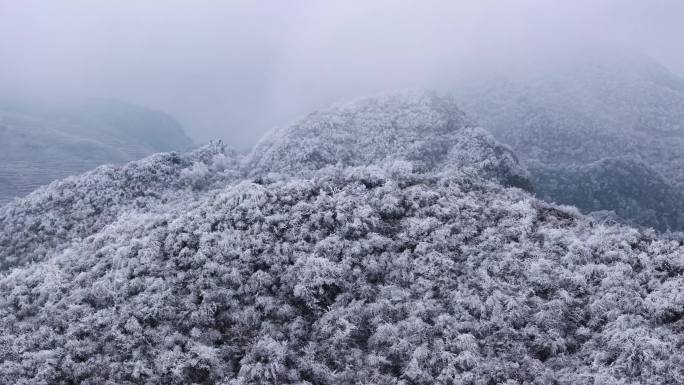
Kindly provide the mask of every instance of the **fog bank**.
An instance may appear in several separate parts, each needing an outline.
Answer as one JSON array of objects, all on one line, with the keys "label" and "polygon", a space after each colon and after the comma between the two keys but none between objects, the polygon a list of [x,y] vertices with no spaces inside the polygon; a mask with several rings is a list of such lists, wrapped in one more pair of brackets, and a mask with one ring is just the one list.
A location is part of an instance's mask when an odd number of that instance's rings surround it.
[{"label": "fog bank", "polygon": [[684,35],[684,3],[677,1],[599,1],[549,2],[540,0],[459,2],[433,1],[316,2],[182,1],[107,2],[65,1],[54,2],[1,0],[0,5],[0,95],[5,98],[117,98],[165,111],[177,117],[197,142],[219,137],[239,148],[249,148],[265,131],[338,99],[398,88],[433,88],[447,91],[469,77],[509,72],[512,68],[559,58],[583,56],[585,47],[616,47],[648,54],[677,73],[684,74],[684,52],[679,39]]}]

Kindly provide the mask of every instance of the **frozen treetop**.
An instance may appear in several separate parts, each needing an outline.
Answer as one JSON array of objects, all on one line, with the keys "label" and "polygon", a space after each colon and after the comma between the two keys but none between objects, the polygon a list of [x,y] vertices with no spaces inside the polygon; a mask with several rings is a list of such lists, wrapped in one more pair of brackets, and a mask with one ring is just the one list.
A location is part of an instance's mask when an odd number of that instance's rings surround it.
[{"label": "frozen treetop", "polygon": [[359,166],[402,160],[411,162],[418,171],[447,171],[456,169],[499,181],[506,185],[528,187],[526,172],[519,165],[513,153],[506,147],[496,142],[491,136],[468,119],[451,98],[440,97],[433,93],[422,91],[408,91],[359,99],[351,102],[336,105],[329,109],[313,113],[296,123],[283,129],[273,131],[258,144],[246,161],[251,176],[271,172],[304,175],[330,165]]}]

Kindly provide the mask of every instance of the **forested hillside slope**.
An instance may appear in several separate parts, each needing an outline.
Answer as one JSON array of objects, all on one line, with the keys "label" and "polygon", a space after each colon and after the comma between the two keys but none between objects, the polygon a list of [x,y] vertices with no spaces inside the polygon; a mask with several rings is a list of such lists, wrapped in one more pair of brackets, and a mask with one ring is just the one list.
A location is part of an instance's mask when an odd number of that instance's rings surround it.
[{"label": "forested hillside slope", "polygon": [[142,160],[131,162],[121,167],[103,166],[81,175],[54,182],[38,189],[25,198],[17,199],[0,209],[0,270],[13,266],[42,260],[48,255],[57,253],[72,242],[96,233],[128,212],[147,212],[173,210],[178,201],[192,200],[195,196],[217,184],[221,185],[239,178],[238,162],[236,154],[221,143],[217,142],[186,154],[170,153],[156,154]]},{"label": "forested hillside slope", "polygon": [[[504,147],[471,126],[450,101],[421,93],[366,99],[317,113],[272,135],[243,160],[218,143],[187,155],[163,154],[119,168],[104,168],[49,186],[1,209],[0,220],[23,229],[22,237],[5,237],[0,244],[15,266],[0,275],[0,382],[17,384],[339,384],[362,383],[385,384],[684,384],[684,247],[681,241],[661,238],[655,233],[593,220],[572,209],[542,202],[523,189],[503,186],[520,166]],[[453,143],[436,153],[402,145],[423,130],[440,132]],[[382,116],[365,135],[346,135],[372,116]],[[77,227],[79,210],[86,210],[94,225]],[[20,242],[27,236],[46,246],[40,252]],[[388,137],[396,138],[396,148],[372,147]],[[32,226],[43,209],[52,222]]]},{"label": "forested hillside slope", "polygon": [[497,181],[505,185],[511,185],[527,189],[531,188],[526,170],[521,167],[512,151],[494,140],[491,135],[465,116],[452,98],[439,96],[431,92],[407,91],[338,104],[326,110],[313,113],[291,126],[274,130],[258,143],[246,161],[246,167],[249,174],[256,175],[275,172],[307,176],[308,172],[332,165],[356,166],[399,161],[410,161],[419,171],[446,172],[457,170]]}]

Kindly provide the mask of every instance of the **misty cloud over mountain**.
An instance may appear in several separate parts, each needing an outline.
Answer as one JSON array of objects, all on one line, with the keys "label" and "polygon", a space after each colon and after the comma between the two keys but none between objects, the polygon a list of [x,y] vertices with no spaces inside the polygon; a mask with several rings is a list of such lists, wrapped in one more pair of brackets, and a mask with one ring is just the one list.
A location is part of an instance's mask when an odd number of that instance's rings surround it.
[{"label": "misty cloud over mountain", "polygon": [[679,74],[684,74],[684,55],[680,48],[684,27],[681,22],[684,6],[680,0],[578,0],[570,2],[550,2],[543,0],[519,0],[503,5],[494,0],[472,1],[422,1],[394,0],[327,2],[300,0],[265,5],[248,0],[187,2],[182,0],[134,2],[50,2],[28,0],[0,2],[0,58],[0,96],[55,99],[100,97],[118,99],[170,113],[177,118],[198,144],[219,138],[240,149],[250,149],[265,132],[340,100],[397,89],[422,88],[448,92],[458,91],[459,81],[481,75],[504,73],[516,67],[528,67],[558,56],[581,58],[584,48],[595,47],[600,51],[617,46],[648,55]]}]

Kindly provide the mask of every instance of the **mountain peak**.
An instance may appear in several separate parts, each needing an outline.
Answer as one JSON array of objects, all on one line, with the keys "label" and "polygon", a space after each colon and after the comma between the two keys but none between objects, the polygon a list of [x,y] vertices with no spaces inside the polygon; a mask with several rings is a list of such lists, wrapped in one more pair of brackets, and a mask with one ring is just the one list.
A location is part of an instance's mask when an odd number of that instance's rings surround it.
[{"label": "mountain peak", "polygon": [[429,91],[405,91],[362,98],[335,105],[327,109],[314,112],[292,125],[273,131],[260,142],[248,157],[245,163],[251,175],[273,172],[301,175],[332,165],[363,166],[394,161],[409,161],[418,170],[426,172],[451,172],[456,171],[475,174],[507,185],[526,186],[526,173],[519,165],[513,153],[470,120],[451,97],[445,97]]}]

